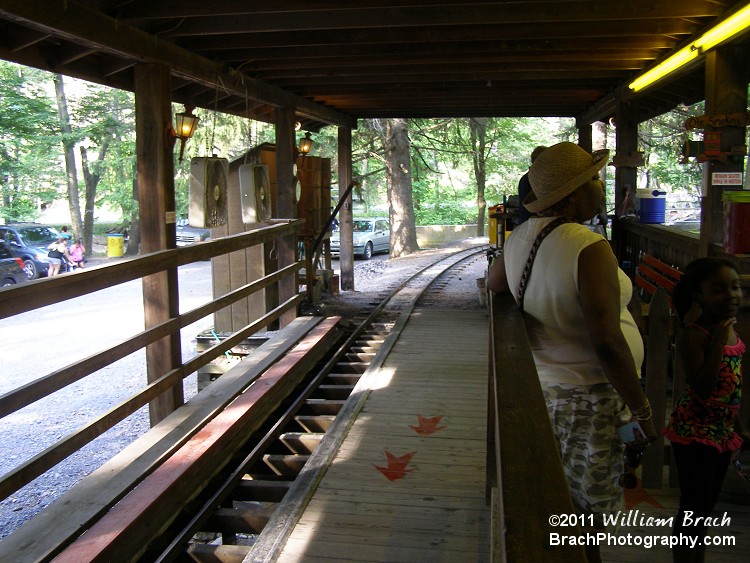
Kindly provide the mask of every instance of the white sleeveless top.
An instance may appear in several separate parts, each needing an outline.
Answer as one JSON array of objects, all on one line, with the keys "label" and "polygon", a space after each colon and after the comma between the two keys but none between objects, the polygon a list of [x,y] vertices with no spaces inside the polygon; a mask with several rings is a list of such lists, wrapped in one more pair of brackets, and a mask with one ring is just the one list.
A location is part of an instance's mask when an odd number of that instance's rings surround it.
[{"label": "white sleeveless top", "polygon": [[[540,380],[545,382],[581,385],[591,385],[607,381],[592,346],[583,318],[578,297],[578,259],[582,249],[605,239],[581,224],[569,223],[557,227],[545,238],[538,251],[527,286],[524,301],[525,319],[527,331]],[[512,293],[517,300],[521,274],[526,264],[531,246],[539,233],[553,218],[532,218],[514,229],[505,243],[503,252],[508,281]],[[639,372],[643,359],[643,342],[634,320],[627,307],[632,295],[632,283],[626,274],[618,267],[618,277],[620,284],[620,325]]]}]

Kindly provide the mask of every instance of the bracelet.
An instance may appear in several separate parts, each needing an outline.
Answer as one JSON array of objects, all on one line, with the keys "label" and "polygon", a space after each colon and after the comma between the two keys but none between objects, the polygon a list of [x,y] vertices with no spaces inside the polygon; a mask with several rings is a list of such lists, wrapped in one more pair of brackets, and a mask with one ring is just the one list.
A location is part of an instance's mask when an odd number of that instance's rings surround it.
[{"label": "bracelet", "polygon": [[644,404],[639,408],[631,411],[632,416],[635,420],[640,421],[646,421],[652,418],[652,414],[651,405],[646,397]]}]

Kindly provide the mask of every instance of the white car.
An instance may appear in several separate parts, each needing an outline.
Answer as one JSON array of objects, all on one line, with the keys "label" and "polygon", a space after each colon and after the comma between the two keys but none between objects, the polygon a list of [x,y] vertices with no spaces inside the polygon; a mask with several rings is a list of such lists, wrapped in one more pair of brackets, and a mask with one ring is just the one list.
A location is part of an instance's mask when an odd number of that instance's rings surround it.
[{"label": "white car", "polygon": [[[383,218],[375,218],[371,219],[360,219],[352,221],[353,233],[353,252],[355,256],[361,256],[368,261],[374,254],[380,252],[388,253],[390,249],[390,230],[388,220]],[[338,257],[340,251],[340,229],[332,233],[330,242],[331,254]]]}]

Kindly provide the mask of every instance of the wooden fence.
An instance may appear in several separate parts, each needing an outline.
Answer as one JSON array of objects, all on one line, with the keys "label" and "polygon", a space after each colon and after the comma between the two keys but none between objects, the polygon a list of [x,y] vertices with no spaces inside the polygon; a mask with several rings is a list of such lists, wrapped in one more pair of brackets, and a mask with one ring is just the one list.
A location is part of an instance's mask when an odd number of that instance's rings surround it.
[{"label": "wooden fence", "polygon": [[[274,220],[242,233],[187,247],[165,250],[121,261],[116,264],[89,268],[73,273],[35,281],[0,290],[0,318],[5,318],[77,297],[123,283],[199,261],[206,260],[257,245],[294,237],[302,224],[303,220]],[[295,311],[303,295],[295,293],[273,307],[263,315],[199,355],[163,374],[134,395],[10,471],[0,479],[0,499],[5,498],[47,471],[172,387],[182,384],[184,379],[289,311]],[[5,417],[163,338],[175,334],[190,324],[291,277],[295,288],[298,270],[303,266],[303,262],[294,262],[225,294],[197,308],[169,319],[109,348],[49,374],[0,396],[0,419]]]}]

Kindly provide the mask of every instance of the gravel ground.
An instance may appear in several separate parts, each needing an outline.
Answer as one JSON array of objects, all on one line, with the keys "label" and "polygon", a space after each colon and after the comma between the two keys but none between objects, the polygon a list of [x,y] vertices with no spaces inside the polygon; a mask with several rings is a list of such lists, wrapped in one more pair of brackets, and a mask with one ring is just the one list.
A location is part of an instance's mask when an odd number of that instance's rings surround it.
[{"label": "gravel ground", "polygon": [[[0,458],[0,472],[4,474],[23,461],[101,412],[115,405],[141,387],[145,378],[142,358],[135,354],[96,375],[76,384],[6,418],[0,428],[0,447],[6,454]],[[0,503],[0,539],[10,534],[25,521],[43,509],[76,483],[148,430],[148,416],[145,407],[42,476]],[[406,278],[432,261],[437,255],[449,253],[457,248],[486,244],[486,239],[468,239],[396,259],[377,259],[355,262],[355,291],[341,291],[338,296],[324,298],[318,309],[325,315],[341,315],[349,318],[363,315],[372,305]],[[468,309],[482,308],[476,279],[484,277],[486,259],[482,255],[448,276],[446,287],[432,306]],[[187,399],[195,388],[195,376],[185,386]],[[185,360],[193,354],[186,349]]]}]

